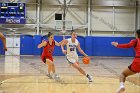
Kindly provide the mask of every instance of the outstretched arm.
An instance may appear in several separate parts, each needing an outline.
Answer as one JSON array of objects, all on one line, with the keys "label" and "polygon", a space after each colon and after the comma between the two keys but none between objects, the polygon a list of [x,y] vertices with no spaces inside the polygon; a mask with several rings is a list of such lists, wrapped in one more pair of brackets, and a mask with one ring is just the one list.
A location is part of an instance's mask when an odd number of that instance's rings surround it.
[{"label": "outstretched arm", "polygon": [[80,44],[80,42],[77,47],[79,52],[85,56],[89,56],[81,49]]},{"label": "outstretched arm", "polygon": [[59,42],[55,41],[55,45],[58,46],[60,46],[62,44],[63,40],[62,41],[58,43]]},{"label": "outstretched arm", "polygon": [[129,43],[125,44],[118,44],[118,42],[111,42],[112,45],[119,48],[130,48],[135,46],[137,42],[137,40],[135,38],[133,41],[132,39]]},{"label": "outstretched arm", "polygon": [[63,53],[66,54],[66,49],[65,51],[64,47],[68,42],[66,39],[64,40],[62,40],[61,48]]},{"label": "outstretched arm", "polygon": [[41,48],[47,45],[47,42],[43,40],[42,43],[41,42],[38,46],[38,48]]},{"label": "outstretched arm", "polygon": [[2,33],[0,33],[0,38],[2,41],[4,46],[4,50],[7,51],[6,43],[6,39]]}]

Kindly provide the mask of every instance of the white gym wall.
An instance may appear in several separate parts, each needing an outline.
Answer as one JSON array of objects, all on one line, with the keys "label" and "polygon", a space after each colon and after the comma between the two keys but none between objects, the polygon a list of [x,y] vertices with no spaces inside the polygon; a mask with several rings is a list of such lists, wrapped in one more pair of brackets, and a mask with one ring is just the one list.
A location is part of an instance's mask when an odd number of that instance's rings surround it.
[{"label": "white gym wall", "polygon": [[[91,16],[90,21],[91,19],[91,24],[90,22],[91,28],[91,35],[95,35],[117,36],[134,36],[134,32],[136,28],[136,20],[139,20],[137,26],[138,28],[140,24],[140,19],[138,19],[136,19],[136,13],[135,0],[122,0],[124,1],[119,0],[71,0],[67,7],[66,20],[69,20],[73,21],[73,25],[75,30],[81,35],[86,35],[85,32],[86,30],[87,32],[88,14],[88,5],[90,4]],[[27,17],[27,24],[20,28],[16,30],[18,33],[29,34],[33,35],[37,34],[37,26],[40,26],[40,33],[44,35],[45,34],[49,31],[55,31],[55,13],[62,13],[63,9],[62,11],[63,4],[60,3],[59,0],[20,0],[20,2],[22,2],[26,3],[27,14],[26,19]],[[5,26],[1,25],[2,26],[0,29],[3,33],[3,31],[8,33],[9,30],[2,28]],[[138,18],[139,18],[140,14],[140,9],[138,9]],[[2,0],[0,0],[1,2],[5,2]],[[114,27],[115,29],[112,28]],[[39,17],[39,21],[38,19]]]},{"label": "white gym wall", "polygon": [[14,37],[16,36],[7,36],[6,39],[6,45],[8,49],[7,53],[6,51],[5,54],[6,55],[11,55],[9,56],[13,55],[11,56],[16,55],[20,55],[20,37],[18,36]]}]

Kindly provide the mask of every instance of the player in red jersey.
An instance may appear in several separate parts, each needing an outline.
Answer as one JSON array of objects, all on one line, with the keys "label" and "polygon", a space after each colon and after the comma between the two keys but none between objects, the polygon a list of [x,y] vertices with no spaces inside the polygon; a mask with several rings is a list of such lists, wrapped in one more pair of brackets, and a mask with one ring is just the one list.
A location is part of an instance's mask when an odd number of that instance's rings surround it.
[{"label": "player in red jersey", "polygon": [[[54,61],[52,54],[54,50],[54,46],[57,45],[55,46],[60,46],[61,44],[61,42],[59,42],[59,43],[54,40],[54,36],[53,33],[49,32],[48,35],[48,40],[46,41],[43,40],[41,44],[38,45],[38,48],[44,47],[41,57],[42,61],[48,65],[48,72],[47,76],[51,78],[55,78],[53,79],[58,78],[58,76],[55,72],[55,66],[53,61]],[[51,76],[51,71],[53,73]]]},{"label": "player in red jersey", "polygon": [[2,41],[4,46],[4,50],[7,51],[6,43],[6,39],[2,33],[0,31],[0,38]]},{"label": "player in red jersey", "polygon": [[135,54],[136,52],[135,57],[131,65],[122,72],[120,76],[120,86],[116,93],[121,93],[125,91],[125,87],[124,84],[127,76],[128,77],[129,76],[140,72],[140,29],[136,31],[136,39],[131,40],[128,44],[118,44],[118,42],[112,42],[112,45],[118,48],[129,48],[134,47],[135,52]]}]

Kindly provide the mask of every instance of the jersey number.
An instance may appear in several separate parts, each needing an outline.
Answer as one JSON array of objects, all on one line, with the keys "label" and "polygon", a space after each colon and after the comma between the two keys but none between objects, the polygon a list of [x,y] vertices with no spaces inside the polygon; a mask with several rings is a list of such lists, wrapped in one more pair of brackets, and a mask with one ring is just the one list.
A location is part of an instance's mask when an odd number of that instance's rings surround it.
[{"label": "jersey number", "polygon": [[74,48],[70,48],[70,51],[74,51]]}]

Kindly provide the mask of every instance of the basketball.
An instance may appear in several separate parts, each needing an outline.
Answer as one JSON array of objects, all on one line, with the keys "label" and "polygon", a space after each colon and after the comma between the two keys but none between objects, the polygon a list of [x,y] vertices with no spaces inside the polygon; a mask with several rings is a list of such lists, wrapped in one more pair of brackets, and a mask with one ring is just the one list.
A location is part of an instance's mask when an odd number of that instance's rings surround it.
[{"label": "basketball", "polygon": [[83,57],[82,60],[84,64],[89,64],[90,62],[90,58],[88,57]]}]

